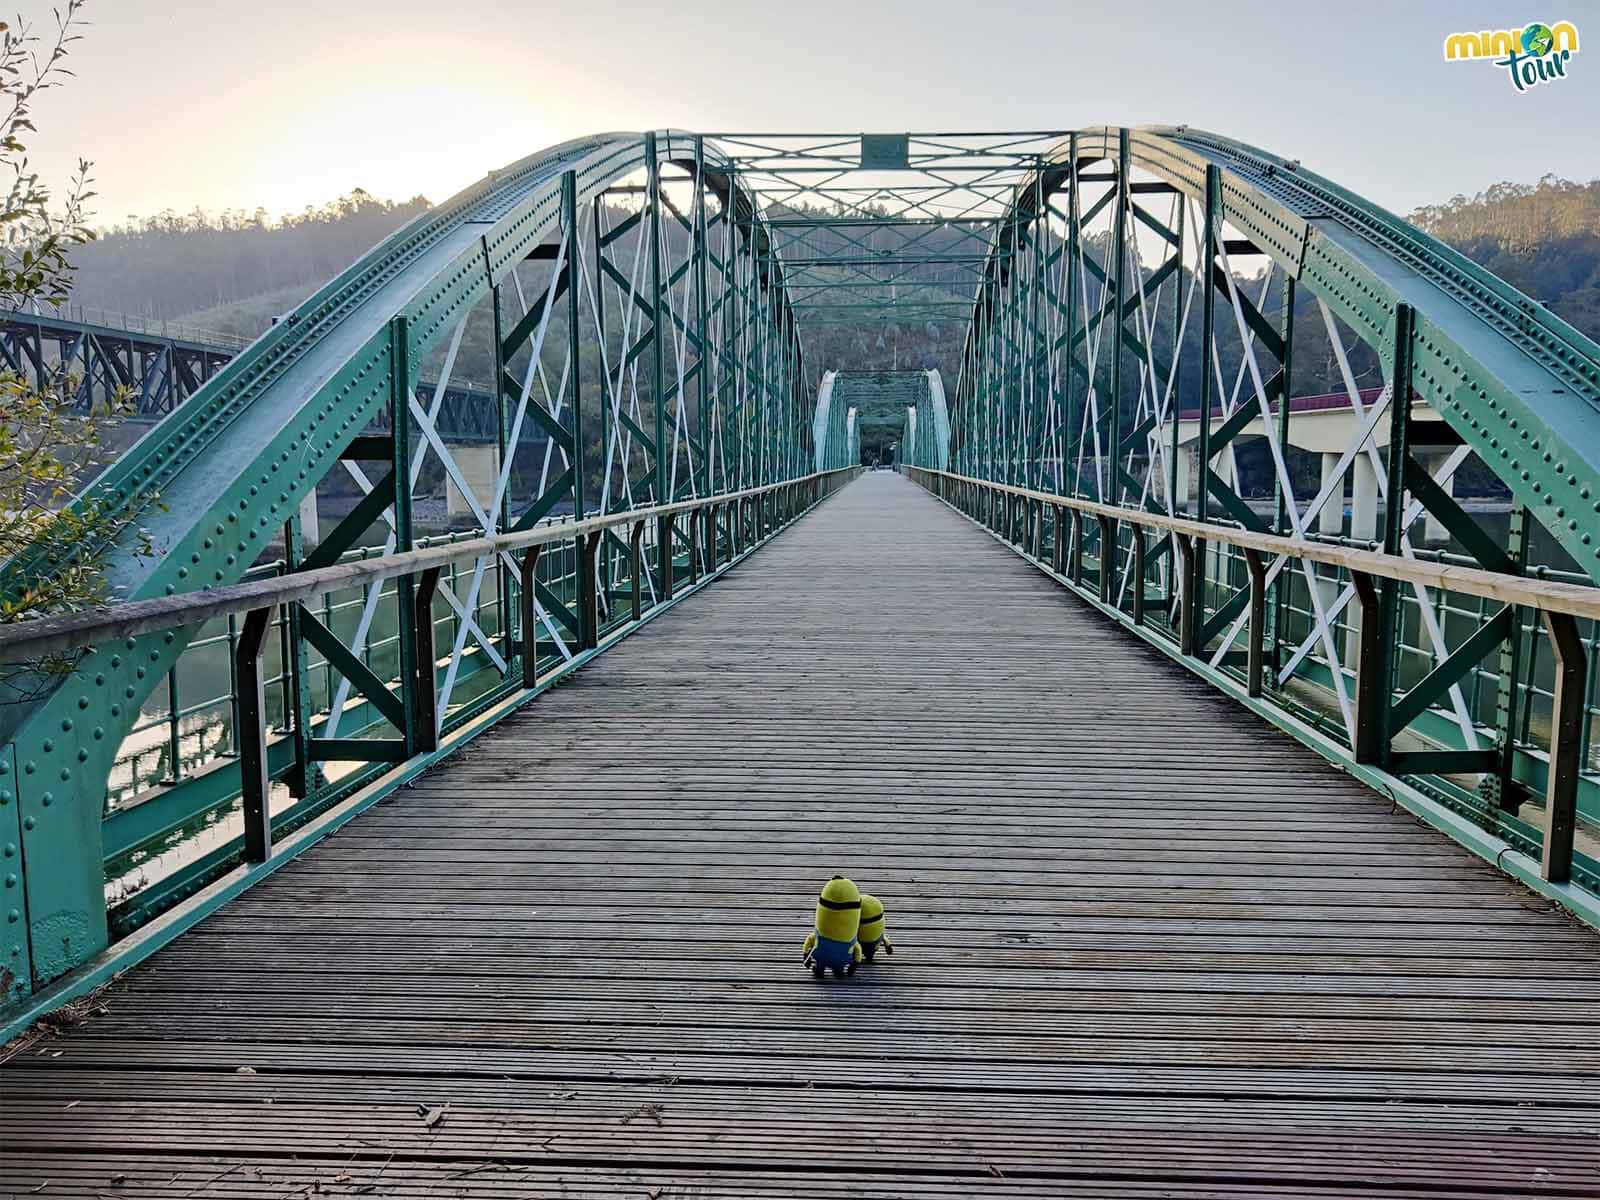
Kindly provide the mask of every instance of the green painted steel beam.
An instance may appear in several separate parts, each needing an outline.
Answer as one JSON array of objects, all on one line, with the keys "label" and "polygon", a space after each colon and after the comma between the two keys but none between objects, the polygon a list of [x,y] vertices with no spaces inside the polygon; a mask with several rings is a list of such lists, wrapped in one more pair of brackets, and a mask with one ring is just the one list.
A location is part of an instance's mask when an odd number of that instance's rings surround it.
[{"label": "green painted steel beam", "polygon": [[[107,576],[118,597],[156,598],[238,580],[352,440],[392,401],[416,385],[416,364],[520,262],[562,229],[562,178],[574,179],[577,203],[592,203],[617,181],[670,164],[678,171],[694,171],[699,143],[691,135],[663,131],[647,140],[638,135],[608,135],[572,141],[499,170],[398,231],[264,334],[98,480],[91,498],[146,530],[161,554],[140,555],[132,529],[111,546]],[[27,956],[12,954],[11,994],[20,994],[98,953],[106,943],[101,825],[106,783],[115,753],[150,690],[166,676],[188,642],[185,635],[168,633],[95,649],[31,711],[0,716],[0,735],[16,763],[14,803],[8,801],[0,818],[19,825],[21,857],[51,867],[25,872],[26,903],[13,927],[26,925]],[[739,188],[733,162],[706,151],[705,181],[735,218],[736,236],[765,265],[741,281],[755,320],[780,326],[785,378],[798,376],[801,362],[783,287],[782,263],[769,259],[769,237],[758,208]],[[789,450],[771,459],[765,478],[777,481],[799,461]],[[23,571],[52,565],[29,561],[6,564],[0,587],[13,587]],[[573,451],[571,432],[547,421],[544,431]],[[792,385],[762,377],[759,365],[752,373],[781,397]]]}]

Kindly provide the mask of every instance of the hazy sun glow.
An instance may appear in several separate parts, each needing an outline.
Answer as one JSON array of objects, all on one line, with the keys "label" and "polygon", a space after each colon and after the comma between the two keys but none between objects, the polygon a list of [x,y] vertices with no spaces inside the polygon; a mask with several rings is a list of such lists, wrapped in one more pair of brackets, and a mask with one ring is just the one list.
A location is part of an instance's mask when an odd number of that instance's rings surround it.
[{"label": "hazy sun glow", "polygon": [[[663,7],[598,0],[552,4],[489,0],[286,0],[265,8],[235,0],[89,0],[92,24],[71,58],[78,77],[38,105],[37,166],[62,181],[79,155],[95,160],[102,222],[172,208],[295,210],[362,186],[384,198],[443,198],[486,172],[556,141],[594,131],[670,126],[705,129],[1038,129],[1107,123],[1186,122],[1287,154],[1400,211],[1501,180],[1553,173],[1586,178],[1600,168],[1587,130],[1600,106],[1600,70],[1574,71],[1570,80],[1521,97],[1494,77],[1442,61],[1438,40],[1449,29],[1505,24],[1504,5],[1490,0],[1403,7],[1371,0],[1285,19],[1282,0],[1235,0],[1223,22],[1209,8],[1168,0],[1126,0],[1111,6],[1034,2],[989,25],[969,3],[939,0],[739,6],[689,0]],[[1428,113],[1427,154],[1420,151],[1396,113]],[[48,24],[48,8],[30,0],[32,18]]]}]

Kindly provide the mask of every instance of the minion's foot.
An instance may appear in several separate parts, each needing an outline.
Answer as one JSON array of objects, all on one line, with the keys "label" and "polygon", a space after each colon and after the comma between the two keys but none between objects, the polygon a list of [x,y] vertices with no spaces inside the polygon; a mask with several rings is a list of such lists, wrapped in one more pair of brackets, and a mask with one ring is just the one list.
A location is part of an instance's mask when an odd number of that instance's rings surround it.
[{"label": "minion's foot", "polygon": [[851,976],[857,971],[859,964],[855,961],[851,961],[845,969],[844,974],[847,976]]},{"label": "minion's foot", "polygon": [[854,967],[853,962],[849,968],[833,968],[833,974],[836,979],[843,979],[849,974],[853,973]]},{"label": "minion's foot", "polygon": [[815,979],[821,980],[826,978],[826,968],[819,964],[813,964],[811,969]]}]

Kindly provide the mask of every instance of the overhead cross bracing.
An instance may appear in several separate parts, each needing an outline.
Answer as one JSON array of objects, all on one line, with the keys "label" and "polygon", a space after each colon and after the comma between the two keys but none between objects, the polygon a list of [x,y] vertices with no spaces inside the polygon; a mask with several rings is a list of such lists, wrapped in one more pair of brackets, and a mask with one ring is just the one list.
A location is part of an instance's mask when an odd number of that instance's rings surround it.
[{"label": "overhead cross bracing", "polygon": [[824,376],[823,387],[829,390],[834,402],[855,413],[862,452],[867,462],[892,461],[890,448],[899,442],[909,420],[913,424],[907,436],[915,437],[915,418],[907,414],[928,409],[935,389],[939,390],[942,404],[942,385],[936,370],[889,370],[885,371],[837,371]]},{"label": "overhead cross bracing", "polygon": [[1036,131],[1001,133],[806,134],[707,134],[737,167],[744,185],[764,206],[773,246],[785,269],[787,289],[803,333],[836,325],[965,321],[998,230],[1014,202],[1016,189],[1042,165],[1063,133]]}]

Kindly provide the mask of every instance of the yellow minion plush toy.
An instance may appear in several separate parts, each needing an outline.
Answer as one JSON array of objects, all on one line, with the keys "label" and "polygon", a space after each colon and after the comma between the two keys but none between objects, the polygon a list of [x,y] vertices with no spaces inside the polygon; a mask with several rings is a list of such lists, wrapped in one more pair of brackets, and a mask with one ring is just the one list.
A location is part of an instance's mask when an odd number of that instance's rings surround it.
[{"label": "yellow minion plush toy", "polygon": [[892,954],[894,949],[885,929],[885,912],[881,901],[874,896],[863,893],[860,898],[860,924],[857,937],[865,960],[872,961],[880,946],[886,954]]},{"label": "yellow minion plush toy", "polygon": [[856,885],[847,878],[835,875],[822,887],[815,912],[814,927],[805,940],[803,948],[804,961],[818,979],[823,978],[829,968],[838,979],[853,973],[864,955],[857,938],[862,908],[862,897]]}]

